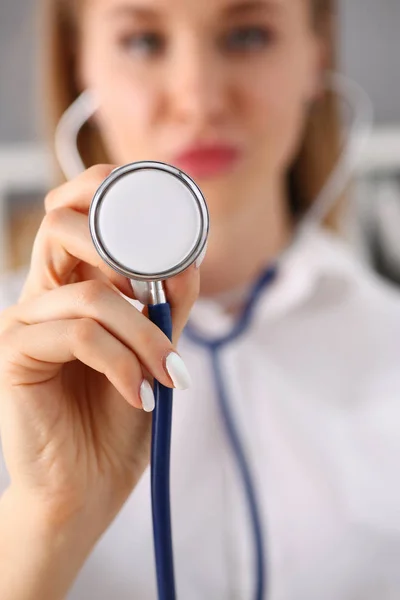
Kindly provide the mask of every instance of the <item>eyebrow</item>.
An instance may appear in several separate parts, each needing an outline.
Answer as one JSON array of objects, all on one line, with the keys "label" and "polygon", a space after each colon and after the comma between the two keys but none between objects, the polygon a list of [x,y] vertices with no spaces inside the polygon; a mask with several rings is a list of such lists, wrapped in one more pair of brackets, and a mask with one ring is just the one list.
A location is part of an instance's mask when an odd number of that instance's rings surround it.
[{"label": "eyebrow", "polygon": [[155,8],[148,7],[143,5],[137,5],[126,3],[128,4],[121,4],[111,8],[107,13],[107,16],[114,18],[124,16],[122,17],[130,16],[145,19],[154,18],[154,16],[157,16],[158,12]]},{"label": "eyebrow", "polygon": [[245,14],[250,12],[261,11],[279,11],[283,8],[281,3],[277,0],[239,0],[238,2],[234,2],[225,7],[225,13],[233,16]]},{"label": "eyebrow", "polygon": [[[250,12],[261,11],[280,11],[282,6],[279,0],[240,0],[236,2],[232,2],[223,8],[223,12],[229,16],[239,16]],[[107,14],[112,17],[131,16],[144,19],[153,18],[158,15],[161,8],[163,7],[149,7],[144,5],[127,3],[125,4],[120,4],[110,9]]]}]

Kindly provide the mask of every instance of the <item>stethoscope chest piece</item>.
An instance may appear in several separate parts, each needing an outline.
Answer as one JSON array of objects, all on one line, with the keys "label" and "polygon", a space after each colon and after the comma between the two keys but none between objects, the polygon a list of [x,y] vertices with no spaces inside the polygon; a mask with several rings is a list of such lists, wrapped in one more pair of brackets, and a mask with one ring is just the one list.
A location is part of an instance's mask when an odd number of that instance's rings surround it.
[{"label": "stethoscope chest piece", "polygon": [[209,230],[209,217],[206,203],[201,191],[194,181],[187,175],[173,166],[158,162],[147,161],[131,163],[115,169],[99,187],[91,203],[89,214],[89,225],[92,238],[98,253],[113,269],[130,279],[139,300],[144,303],[151,302],[151,290],[155,282],[161,282],[182,272],[194,262],[205,249]]}]

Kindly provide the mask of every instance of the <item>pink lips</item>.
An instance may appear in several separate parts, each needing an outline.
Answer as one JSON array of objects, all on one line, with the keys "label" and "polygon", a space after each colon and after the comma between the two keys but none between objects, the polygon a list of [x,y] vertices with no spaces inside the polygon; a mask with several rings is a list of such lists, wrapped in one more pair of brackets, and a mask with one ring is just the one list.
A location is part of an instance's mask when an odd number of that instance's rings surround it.
[{"label": "pink lips", "polygon": [[238,149],[231,146],[223,145],[215,145],[211,146],[193,147],[178,155],[174,159],[173,164],[194,177],[204,178],[216,176],[223,174],[231,170],[240,157],[241,153]]}]

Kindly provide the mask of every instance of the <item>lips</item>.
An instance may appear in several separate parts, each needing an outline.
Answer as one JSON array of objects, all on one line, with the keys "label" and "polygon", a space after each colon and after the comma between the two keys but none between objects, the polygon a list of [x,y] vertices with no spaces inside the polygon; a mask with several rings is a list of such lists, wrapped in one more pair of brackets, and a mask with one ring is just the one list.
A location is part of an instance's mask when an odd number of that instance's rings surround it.
[{"label": "lips", "polygon": [[176,156],[173,161],[176,166],[194,177],[202,178],[213,177],[226,173],[232,170],[238,161],[241,154],[239,150],[233,146],[223,145],[212,145],[214,146],[193,147]]}]

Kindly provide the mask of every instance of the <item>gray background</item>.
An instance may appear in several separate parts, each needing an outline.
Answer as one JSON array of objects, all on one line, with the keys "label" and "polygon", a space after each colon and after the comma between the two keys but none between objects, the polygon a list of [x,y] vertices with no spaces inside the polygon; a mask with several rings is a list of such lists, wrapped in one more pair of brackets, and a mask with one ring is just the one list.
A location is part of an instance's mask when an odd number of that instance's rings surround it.
[{"label": "gray background", "polygon": [[[375,104],[378,124],[400,124],[400,37],[398,33],[400,25],[400,0],[341,0],[340,5],[341,33],[341,67],[343,71],[357,79],[370,94]],[[39,138],[40,124],[38,105],[36,53],[37,31],[37,3],[31,0],[0,0],[0,143],[32,141]]]}]

